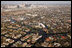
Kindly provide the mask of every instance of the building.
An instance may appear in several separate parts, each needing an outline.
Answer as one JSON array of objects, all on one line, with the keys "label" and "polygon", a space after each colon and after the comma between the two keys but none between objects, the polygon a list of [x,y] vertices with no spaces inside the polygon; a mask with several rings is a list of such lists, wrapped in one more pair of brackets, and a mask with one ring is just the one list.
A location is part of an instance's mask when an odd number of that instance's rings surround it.
[{"label": "building", "polygon": [[17,8],[17,5],[6,5],[5,8],[8,9]]},{"label": "building", "polygon": [[44,29],[45,27],[45,25],[41,23],[38,24],[43,27]]},{"label": "building", "polygon": [[25,4],[21,4],[16,6],[19,8],[24,8],[25,6]]}]

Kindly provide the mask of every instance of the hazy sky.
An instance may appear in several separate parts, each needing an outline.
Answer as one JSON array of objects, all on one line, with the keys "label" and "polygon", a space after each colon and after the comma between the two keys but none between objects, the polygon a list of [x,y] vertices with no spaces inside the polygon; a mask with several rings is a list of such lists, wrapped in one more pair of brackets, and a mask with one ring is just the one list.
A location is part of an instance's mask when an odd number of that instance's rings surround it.
[{"label": "hazy sky", "polygon": [[71,1],[1,1],[1,4],[20,4],[24,3],[31,4],[71,4]]}]

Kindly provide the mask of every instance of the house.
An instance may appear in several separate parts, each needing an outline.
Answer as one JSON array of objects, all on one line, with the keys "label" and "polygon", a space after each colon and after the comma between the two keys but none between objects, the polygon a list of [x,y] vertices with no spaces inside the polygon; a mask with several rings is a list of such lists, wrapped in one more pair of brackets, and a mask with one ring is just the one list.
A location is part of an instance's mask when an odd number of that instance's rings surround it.
[{"label": "house", "polygon": [[38,24],[43,27],[44,29],[45,27],[45,25],[41,23]]}]

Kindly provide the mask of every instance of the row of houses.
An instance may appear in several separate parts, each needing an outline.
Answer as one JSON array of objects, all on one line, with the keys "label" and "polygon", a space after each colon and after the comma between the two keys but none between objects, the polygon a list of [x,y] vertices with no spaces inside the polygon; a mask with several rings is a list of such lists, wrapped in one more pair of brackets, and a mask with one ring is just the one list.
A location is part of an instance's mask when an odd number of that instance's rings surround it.
[{"label": "row of houses", "polygon": [[2,8],[7,9],[18,8],[19,8],[23,7],[21,8],[25,7],[25,4],[21,4],[17,5],[5,5],[3,6],[1,5]]}]

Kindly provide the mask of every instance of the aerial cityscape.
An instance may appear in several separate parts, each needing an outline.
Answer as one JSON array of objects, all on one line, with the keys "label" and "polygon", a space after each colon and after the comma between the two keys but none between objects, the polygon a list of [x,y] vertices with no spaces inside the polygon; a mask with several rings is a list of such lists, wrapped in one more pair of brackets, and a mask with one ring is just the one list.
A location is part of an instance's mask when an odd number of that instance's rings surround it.
[{"label": "aerial cityscape", "polygon": [[1,1],[1,47],[71,47],[71,1]]}]

